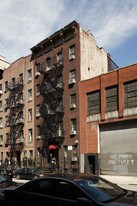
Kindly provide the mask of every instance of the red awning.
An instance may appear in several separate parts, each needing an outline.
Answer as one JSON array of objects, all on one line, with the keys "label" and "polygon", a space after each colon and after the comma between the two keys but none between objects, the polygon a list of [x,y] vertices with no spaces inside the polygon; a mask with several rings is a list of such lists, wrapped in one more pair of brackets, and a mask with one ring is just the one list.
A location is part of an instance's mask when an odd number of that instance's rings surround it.
[{"label": "red awning", "polygon": [[49,145],[48,149],[53,150],[58,149],[60,148],[56,145]]}]

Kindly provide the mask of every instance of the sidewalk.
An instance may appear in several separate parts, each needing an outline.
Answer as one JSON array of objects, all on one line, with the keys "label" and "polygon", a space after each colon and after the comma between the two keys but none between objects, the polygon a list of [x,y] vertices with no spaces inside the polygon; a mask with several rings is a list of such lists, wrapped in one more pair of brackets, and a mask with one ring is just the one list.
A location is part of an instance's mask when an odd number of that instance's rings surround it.
[{"label": "sidewalk", "polygon": [[133,190],[137,191],[137,176],[115,176],[111,175],[113,176],[107,175],[99,175],[102,177],[118,185],[123,188],[131,190]]}]

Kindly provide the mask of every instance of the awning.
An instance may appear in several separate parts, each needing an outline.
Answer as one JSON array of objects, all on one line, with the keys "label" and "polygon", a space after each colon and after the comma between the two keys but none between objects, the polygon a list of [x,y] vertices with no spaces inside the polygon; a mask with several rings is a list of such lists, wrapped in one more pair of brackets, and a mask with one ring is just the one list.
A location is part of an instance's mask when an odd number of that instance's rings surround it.
[{"label": "awning", "polygon": [[56,145],[49,145],[48,149],[51,150],[59,149],[60,148]]}]

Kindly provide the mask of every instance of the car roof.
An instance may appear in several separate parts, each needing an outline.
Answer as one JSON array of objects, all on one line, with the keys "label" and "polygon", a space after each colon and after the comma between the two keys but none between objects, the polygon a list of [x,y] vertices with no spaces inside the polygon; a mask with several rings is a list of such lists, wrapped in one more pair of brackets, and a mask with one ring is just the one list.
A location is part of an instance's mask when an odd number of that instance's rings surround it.
[{"label": "car roof", "polygon": [[44,177],[41,177],[44,179],[46,177],[50,178],[58,178],[72,180],[72,181],[81,180],[92,179],[96,179],[99,177],[97,176],[92,174],[84,173],[78,173],[74,174],[51,174],[47,175]]}]

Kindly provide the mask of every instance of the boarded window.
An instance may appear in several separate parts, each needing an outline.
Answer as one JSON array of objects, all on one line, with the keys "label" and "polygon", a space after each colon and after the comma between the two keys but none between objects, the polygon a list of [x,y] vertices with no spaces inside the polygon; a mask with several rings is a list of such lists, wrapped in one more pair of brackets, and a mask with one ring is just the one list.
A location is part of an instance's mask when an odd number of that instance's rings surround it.
[{"label": "boarded window", "polygon": [[100,101],[101,103],[100,98],[100,91],[98,90],[99,91],[95,91],[87,94],[87,113],[88,115],[99,114],[101,110],[101,106]]},{"label": "boarded window", "polygon": [[117,84],[116,86],[110,87],[106,89],[106,110],[107,112],[112,111],[118,110],[118,91]]},{"label": "boarded window", "polygon": [[133,80],[135,81],[131,81],[124,84],[124,108],[128,108],[135,107],[137,106],[137,80]]}]

